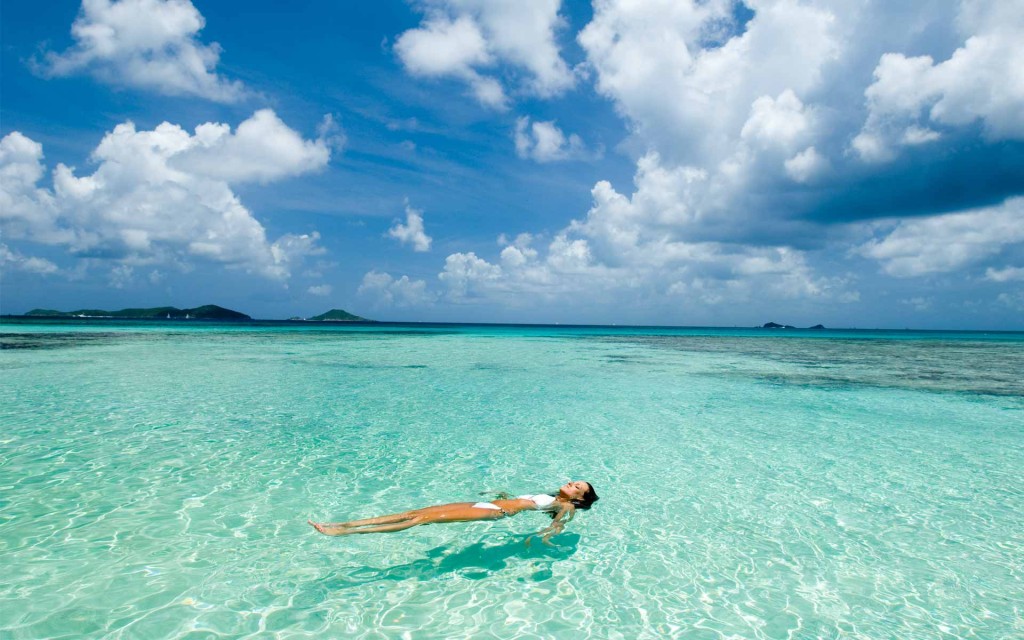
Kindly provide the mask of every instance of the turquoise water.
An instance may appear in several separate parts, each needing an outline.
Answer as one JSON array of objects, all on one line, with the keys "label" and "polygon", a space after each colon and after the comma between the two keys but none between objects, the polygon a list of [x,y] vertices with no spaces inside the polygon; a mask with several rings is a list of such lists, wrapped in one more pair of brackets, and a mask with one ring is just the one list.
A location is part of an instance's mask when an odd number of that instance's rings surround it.
[{"label": "turquoise water", "polygon": [[[531,638],[1018,638],[1024,635],[1024,334],[809,332],[530,327],[237,325],[109,322],[3,323],[0,331],[0,559],[0,638],[462,637]],[[331,538],[317,535],[304,521],[360,518],[449,501],[475,501],[486,491],[551,491],[568,478],[590,480],[602,499],[570,524],[551,549],[523,542],[546,523],[543,515],[527,513],[504,521],[424,527],[394,534]]]}]

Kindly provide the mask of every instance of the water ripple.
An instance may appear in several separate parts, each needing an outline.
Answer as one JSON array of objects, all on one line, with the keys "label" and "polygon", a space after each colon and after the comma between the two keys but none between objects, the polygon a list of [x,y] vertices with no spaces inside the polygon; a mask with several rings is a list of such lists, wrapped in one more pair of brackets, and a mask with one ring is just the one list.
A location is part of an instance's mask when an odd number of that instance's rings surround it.
[{"label": "water ripple", "polygon": [[[904,345],[741,342],[544,338],[513,335],[398,334],[358,340],[325,332],[223,336],[223,332],[146,329],[70,340],[76,348],[6,349],[0,356],[0,546],[6,579],[0,582],[0,635],[5,638],[472,637],[517,638],[1013,638],[1022,635],[1024,588],[1024,419],[1008,373],[1020,347],[991,345],[926,344]],[[603,500],[572,522],[553,548],[524,544],[546,522],[540,513],[493,522],[428,527],[389,536],[322,537],[304,519],[362,517],[440,502],[475,499],[481,491],[547,491],[569,476],[593,481]]]}]

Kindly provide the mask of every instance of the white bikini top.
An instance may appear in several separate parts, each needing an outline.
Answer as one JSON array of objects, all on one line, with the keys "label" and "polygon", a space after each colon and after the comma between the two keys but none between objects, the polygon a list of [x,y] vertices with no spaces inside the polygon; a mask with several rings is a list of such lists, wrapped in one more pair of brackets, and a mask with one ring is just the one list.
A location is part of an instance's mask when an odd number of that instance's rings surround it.
[{"label": "white bikini top", "polygon": [[537,494],[535,495],[522,495],[517,497],[520,499],[527,499],[533,501],[539,510],[551,510],[555,502],[555,497],[547,494]]}]

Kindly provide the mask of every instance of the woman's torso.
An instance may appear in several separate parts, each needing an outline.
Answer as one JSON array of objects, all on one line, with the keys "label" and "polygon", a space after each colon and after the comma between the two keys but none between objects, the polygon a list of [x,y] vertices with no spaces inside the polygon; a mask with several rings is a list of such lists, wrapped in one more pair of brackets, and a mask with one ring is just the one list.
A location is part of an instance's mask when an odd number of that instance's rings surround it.
[{"label": "woman's torso", "polygon": [[551,511],[559,508],[559,505],[554,497],[547,494],[537,494],[533,495],[524,495],[514,499],[494,500],[491,502],[506,512],[512,514],[525,510],[534,510]]}]

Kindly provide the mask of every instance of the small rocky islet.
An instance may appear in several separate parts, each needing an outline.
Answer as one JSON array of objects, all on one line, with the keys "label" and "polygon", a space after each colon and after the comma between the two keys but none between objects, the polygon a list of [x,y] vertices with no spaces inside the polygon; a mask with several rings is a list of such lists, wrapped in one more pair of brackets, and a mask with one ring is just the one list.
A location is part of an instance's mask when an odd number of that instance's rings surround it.
[{"label": "small rocky islet", "polygon": [[[780,324],[773,322],[768,322],[763,325],[759,328],[770,329],[796,329],[799,328],[792,325],[786,325]],[[817,324],[806,329],[813,330],[823,330],[827,328],[820,324]]]}]

